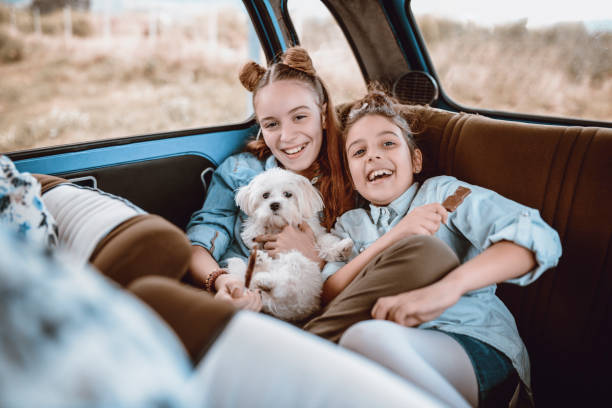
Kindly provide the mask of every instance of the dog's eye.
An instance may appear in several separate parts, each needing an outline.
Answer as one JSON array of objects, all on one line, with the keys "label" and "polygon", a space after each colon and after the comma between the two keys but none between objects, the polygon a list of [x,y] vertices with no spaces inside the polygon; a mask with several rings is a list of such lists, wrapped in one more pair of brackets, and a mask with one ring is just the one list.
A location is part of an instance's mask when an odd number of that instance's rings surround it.
[{"label": "dog's eye", "polygon": [[265,192],[262,197],[264,198],[262,199],[268,199],[270,197],[270,193],[269,192]]},{"label": "dog's eye", "polygon": [[291,192],[287,192],[287,191],[283,193],[286,198],[288,198],[292,197],[292,193]]}]

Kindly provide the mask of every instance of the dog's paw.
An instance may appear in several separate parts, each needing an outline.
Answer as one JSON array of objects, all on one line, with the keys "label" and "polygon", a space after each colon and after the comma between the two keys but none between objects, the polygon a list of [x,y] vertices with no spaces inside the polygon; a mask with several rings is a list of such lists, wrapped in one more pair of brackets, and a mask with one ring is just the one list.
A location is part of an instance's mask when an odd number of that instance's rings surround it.
[{"label": "dog's paw", "polygon": [[345,238],[341,240],[337,239],[333,242],[329,242],[327,246],[321,246],[319,251],[322,258],[329,262],[340,261],[347,261],[352,251],[353,245],[353,241],[349,238]]},{"label": "dog's paw", "polygon": [[272,259],[265,250],[258,250],[256,256],[256,264],[261,265],[268,265],[266,264],[272,260]]},{"label": "dog's paw", "polygon": [[344,239],[340,241],[338,245],[340,257],[342,261],[346,261],[350,255],[352,251],[354,243],[351,238],[344,238]]}]

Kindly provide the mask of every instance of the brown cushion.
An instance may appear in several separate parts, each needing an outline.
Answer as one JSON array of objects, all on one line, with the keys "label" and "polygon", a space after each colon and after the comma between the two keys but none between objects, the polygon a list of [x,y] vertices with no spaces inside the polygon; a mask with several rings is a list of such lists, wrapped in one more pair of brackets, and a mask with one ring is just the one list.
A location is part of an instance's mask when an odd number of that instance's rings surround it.
[{"label": "brown cushion", "polygon": [[537,404],[547,406],[562,405],[589,405],[583,398],[594,395],[604,395],[606,376],[596,376],[595,372],[605,372],[612,357],[609,348],[612,337],[611,301],[612,285],[612,265],[610,253],[612,246],[612,191],[609,184],[612,173],[612,129],[592,127],[549,126],[491,119],[474,114],[454,113],[422,107],[407,106],[402,108],[407,116],[415,112],[425,119],[422,131],[416,137],[425,154],[424,167],[428,177],[443,174],[454,176],[462,180],[491,189],[509,198],[539,210],[543,219],[559,232],[564,252],[557,267],[548,271],[537,281],[525,288],[502,284],[497,292],[515,316],[520,333],[528,349],[532,364],[532,380]]}]

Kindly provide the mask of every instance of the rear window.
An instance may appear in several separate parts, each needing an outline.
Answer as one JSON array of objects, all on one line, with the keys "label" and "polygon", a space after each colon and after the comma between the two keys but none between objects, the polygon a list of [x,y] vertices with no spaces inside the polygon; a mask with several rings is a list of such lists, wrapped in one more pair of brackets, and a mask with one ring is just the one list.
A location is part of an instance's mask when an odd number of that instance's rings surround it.
[{"label": "rear window", "polygon": [[520,0],[509,2],[474,0],[453,1],[411,0],[410,5],[445,93],[458,104],[475,108],[606,121],[612,121],[612,4],[606,1],[590,0],[572,2]]},{"label": "rear window", "polygon": [[[264,60],[259,43],[243,3],[239,0],[212,2],[199,0],[113,1],[35,1],[29,6],[0,3],[0,151],[6,152],[25,149],[226,124],[246,120],[251,112],[251,95],[238,82],[238,71],[247,59]],[[68,2],[72,7],[54,7]]]}]

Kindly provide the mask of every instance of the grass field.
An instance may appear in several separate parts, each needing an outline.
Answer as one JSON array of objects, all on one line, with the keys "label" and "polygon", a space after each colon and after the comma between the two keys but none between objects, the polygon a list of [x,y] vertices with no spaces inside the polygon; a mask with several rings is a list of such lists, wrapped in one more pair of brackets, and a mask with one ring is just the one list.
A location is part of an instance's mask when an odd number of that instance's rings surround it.
[{"label": "grass field", "polygon": [[[238,70],[248,57],[246,23],[230,10],[219,10],[217,24],[227,29],[219,32],[213,48],[206,32],[207,16],[197,16],[179,25],[159,25],[154,36],[146,15],[132,14],[114,18],[110,38],[99,16],[73,13],[73,35],[65,39],[61,13],[42,17],[41,33],[34,32],[32,18],[27,13],[19,14],[16,23],[11,24],[7,8],[0,6],[0,152],[109,138],[201,127],[246,119],[250,96],[237,81]],[[590,34],[581,26],[561,26],[539,31],[527,30],[522,22],[491,30],[423,16],[420,23],[443,86],[448,95],[464,105],[552,115],[571,116],[612,121],[612,34]],[[304,42],[337,102],[346,101],[361,95],[365,86],[355,65],[350,72],[335,69],[350,55],[344,42],[330,40],[319,34]],[[320,32],[321,23],[305,21],[304,31]]]}]

